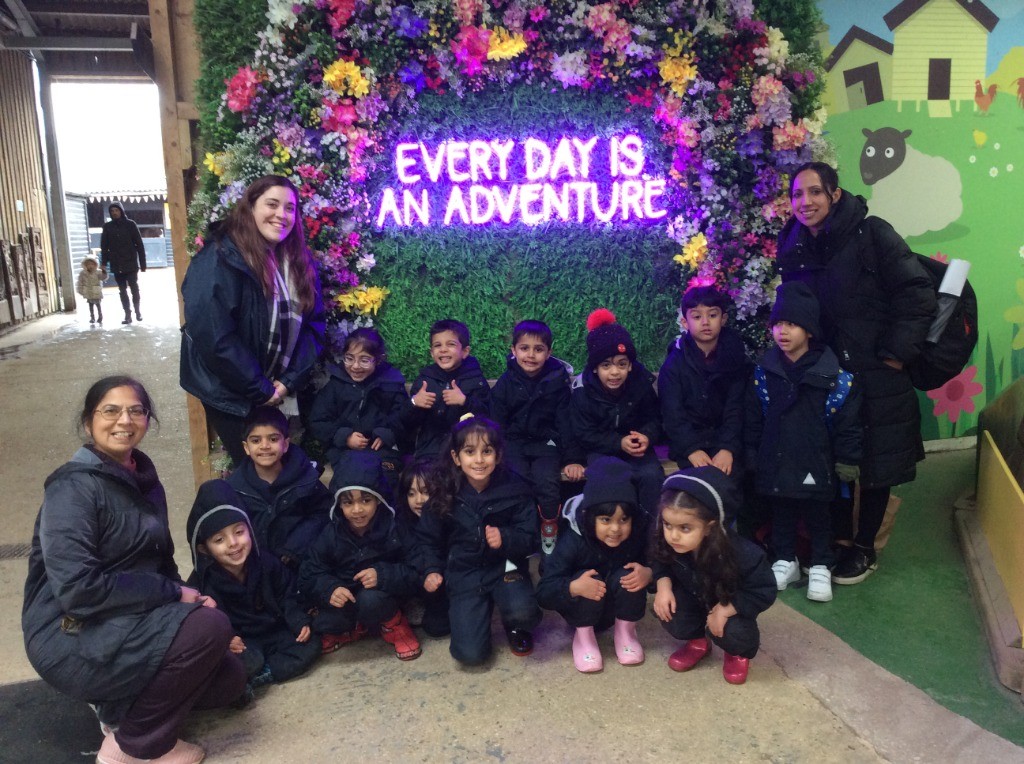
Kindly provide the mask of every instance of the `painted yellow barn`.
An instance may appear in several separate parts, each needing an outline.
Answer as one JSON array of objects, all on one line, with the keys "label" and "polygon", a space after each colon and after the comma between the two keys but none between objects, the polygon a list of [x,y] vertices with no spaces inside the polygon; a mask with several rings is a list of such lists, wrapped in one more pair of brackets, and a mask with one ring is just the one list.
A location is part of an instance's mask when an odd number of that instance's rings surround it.
[{"label": "painted yellow barn", "polygon": [[826,59],[824,65],[827,86],[823,95],[823,102],[830,115],[856,109],[883,101],[891,95],[893,44],[857,26],[852,26]]}]

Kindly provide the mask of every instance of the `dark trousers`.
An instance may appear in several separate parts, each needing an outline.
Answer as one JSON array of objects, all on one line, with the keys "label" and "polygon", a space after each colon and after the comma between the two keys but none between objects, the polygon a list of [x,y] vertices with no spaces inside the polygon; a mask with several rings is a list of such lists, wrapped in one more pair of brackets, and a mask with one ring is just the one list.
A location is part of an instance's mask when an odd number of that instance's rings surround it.
[{"label": "dark trousers", "polygon": [[241,657],[250,678],[260,673],[265,665],[269,667],[275,681],[285,681],[305,673],[321,655],[321,645],[319,640],[312,636],[304,643],[297,642],[294,635],[287,629],[281,629],[273,633],[264,635],[243,637],[246,648]]},{"label": "dark trousers", "polygon": [[722,637],[713,636],[707,629],[708,608],[692,593],[673,584],[673,590],[676,600],[676,611],[670,622],[661,622],[665,629],[676,639],[689,640],[706,637],[725,652],[734,655],[752,659],[758,651],[760,638],[756,619],[735,615],[727,619]]},{"label": "dark trousers", "polygon": [[430,637],[441,637],[449,635],[451,631],[449,611],[450,605],[446,588],[443,584],[439,589],[431,593],[424,591],[418,595],[424,603],[424,613],[422,621],[422,628]]},{"label": "dark trousers", "polygon": [[[636,488],[641,507],[648,517],[654,517],[657,512],[657,506],[665,476],[664,470],[659,459],[655,453],[653,447],[649,447],[646,453],[641,457],[630,457],[623,452],[618,457],[630,467],[633,482]],[[595,459],[605,455],[593,453],[587,456],[588,465]]]},{"label": "dark trousers", "polygon": [[525,456],[513,444],[507,444],[504,456],[508,464],[518,473],[528,481],[533,489],[542,517],[556,520],[561,501],[561,469],[560,460],[557,455],[537,456]]},{"label": "dark trousers", "polygon": [[450,654],[459,662],[468,665],[480,665],[491,655],[491,620],[494,608],[496,604],[505,630],[518,629],[532,630],[540,621],[542,617],[530,579],[517,571],[510,571],[489,590],[475,590],[451,596],[449,610],[451,629]]},{"label": "dark trousers", "polygon": [[240,465],[248,458],[243,447],[244,417],[229,414],[214,408],[203,403],[208,422],[220,437],[224,447],[236,467]]},{"label": "dark trousers", "polygon": [[[615,619],[635,622],[642,618],[646,609],[647,595],[646,588],[636,592],[629,592],[621,586],[621,579],[633,571],[631,569],[617,568],[604,578],[607,588],[604,598],[600,602],[581,597],[572,597],[555,610],[565,619],[569,626],[576,628],[609,625]],[[578,570],[574,578],[586,572],[585,570]]]},{"label": "dark trousers", "polygon": [[395,596],[376,588],[354,591],[355,603],[350,602],[339,608],[328,605],[320,607],[317,615],[314,620],[313,629],[320,634],[340,634],[353,630],[358,622],[369,629],[378,627],[380,623],[387,621],[398,611],[398,600]]},{"label": "dark trousers", "polygon": [[852,538],[855,544],[867,549],[873,549],[876,536],[882,524],[890,496],[890,487],[867,488],[860,487],[860,505],[857,532],[855,538],[853,531],[853,496],[836,499],[833,506],[834,537],[839,540],[848,540]]},{"label": "dark trousers", "polygon": [[807,499],[777,498],[769,498],[772,514],[772,544],[776,560],[796,561],[797,557],[796,547],[798,522],[802,519],[809,535],[811,550],[810,565],[830,565],[835,561],[831,546],[832,539],[830,502]]},{"label": "dark trousers", "polygon": [[137,315],[140,313],[140,294],[138,284],[138,271],[123,273],[114,273],[115,280],[119,289],[119,295],[122,306],[125,312],[126,318],[130,318],[130,307],[128,295],[128,290],[130,287],[132,304]]},{"label": "dark trousers", "polygon": [[227,616],[222,612],[212,608],[200,607],[190,613],[181,624],[156,674],[128,710],[115,734],[118,743],[124,752],[134,757],[146,759],[162,756],[173,748],[178,738],[178,731],[191,709],[205,709],[226,706],[239,698],[245,688],[246,674],[241,659],[228,651],[228,645],[235,633]]},{"label": "dark trousers", "polygon": [[91,319],[98,318],[102,322],[103,317],[101,300],[97,299],[89,299],[87,302],[89,307],[90,317]]}]

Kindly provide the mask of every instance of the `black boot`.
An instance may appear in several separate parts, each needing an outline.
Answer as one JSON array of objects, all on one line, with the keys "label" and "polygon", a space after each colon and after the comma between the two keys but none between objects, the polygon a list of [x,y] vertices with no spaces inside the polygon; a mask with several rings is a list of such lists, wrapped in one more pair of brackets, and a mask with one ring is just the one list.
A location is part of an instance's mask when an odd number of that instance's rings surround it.
[{"label": "black boot", "polygon": [[132,322],[132,317],[130,312],[126,312],[124,320],[122,322],[123,325],[131,324]]},{"label": "black boot", "polygon": [[90,324],[94,324],[95,322],[94,309],[94,305],[90,303],[89,305],[90,319]]},{"label": "black boot", "polygon": [[141,322],[143,319],[141,315],[140,308],[140,302],[136,298],[133,302],[135,313],[135,317],[137,321]]}]

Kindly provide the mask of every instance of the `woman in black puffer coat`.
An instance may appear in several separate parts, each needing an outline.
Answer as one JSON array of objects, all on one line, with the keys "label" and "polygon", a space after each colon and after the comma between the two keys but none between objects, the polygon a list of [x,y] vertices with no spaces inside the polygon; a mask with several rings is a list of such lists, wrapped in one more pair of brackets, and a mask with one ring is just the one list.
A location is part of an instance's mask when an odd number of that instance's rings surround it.
[{"label": "woman in black puffer coat", "polygon": [[880,218],[869,217],[865,200],[840,188],[836,171],[825,163],[813,162],[801,166],[791,175],[790,196],[794,215],[780,232],[777,261],[784,281],[805,281],[820,301],[823,340],[834,350],[843,368],[853,373],[863,395],[864,453],[859,479],[861,492],[859,526],[854,538],[851,513],[834,529],[837,540],[853,539],[853,545],[840,559],[833,572],[833,581],[842,584],[859,583],[877,567],[873,542],[883,519],[891,487],[915,479],[916,463],[924,458],[918,399],[905,367],[919,354],[936,309],[935,293],[930,277],[893,227]]}]

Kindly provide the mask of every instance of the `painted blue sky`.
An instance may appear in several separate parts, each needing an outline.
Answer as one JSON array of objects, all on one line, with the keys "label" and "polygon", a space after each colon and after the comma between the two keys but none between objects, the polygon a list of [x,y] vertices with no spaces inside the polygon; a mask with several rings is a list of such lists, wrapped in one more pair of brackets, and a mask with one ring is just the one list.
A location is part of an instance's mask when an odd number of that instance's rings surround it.
[{"label": "painted blue sky", "polygon": [[[883,16],[899,4],[899,0],[860,0],[855,3],[848,0],[818,0],[818,4],[829,27],[829,40],[835,46],[852,26],[856,25],[890,42],[894,36],[883,20]],[[989,39],[987,69],[989,75],[994,72],[1003,56],[1014,46],[1024,46],[1024,4],[1019,0],[985,0],[985,5],[1000,19]]]}]

